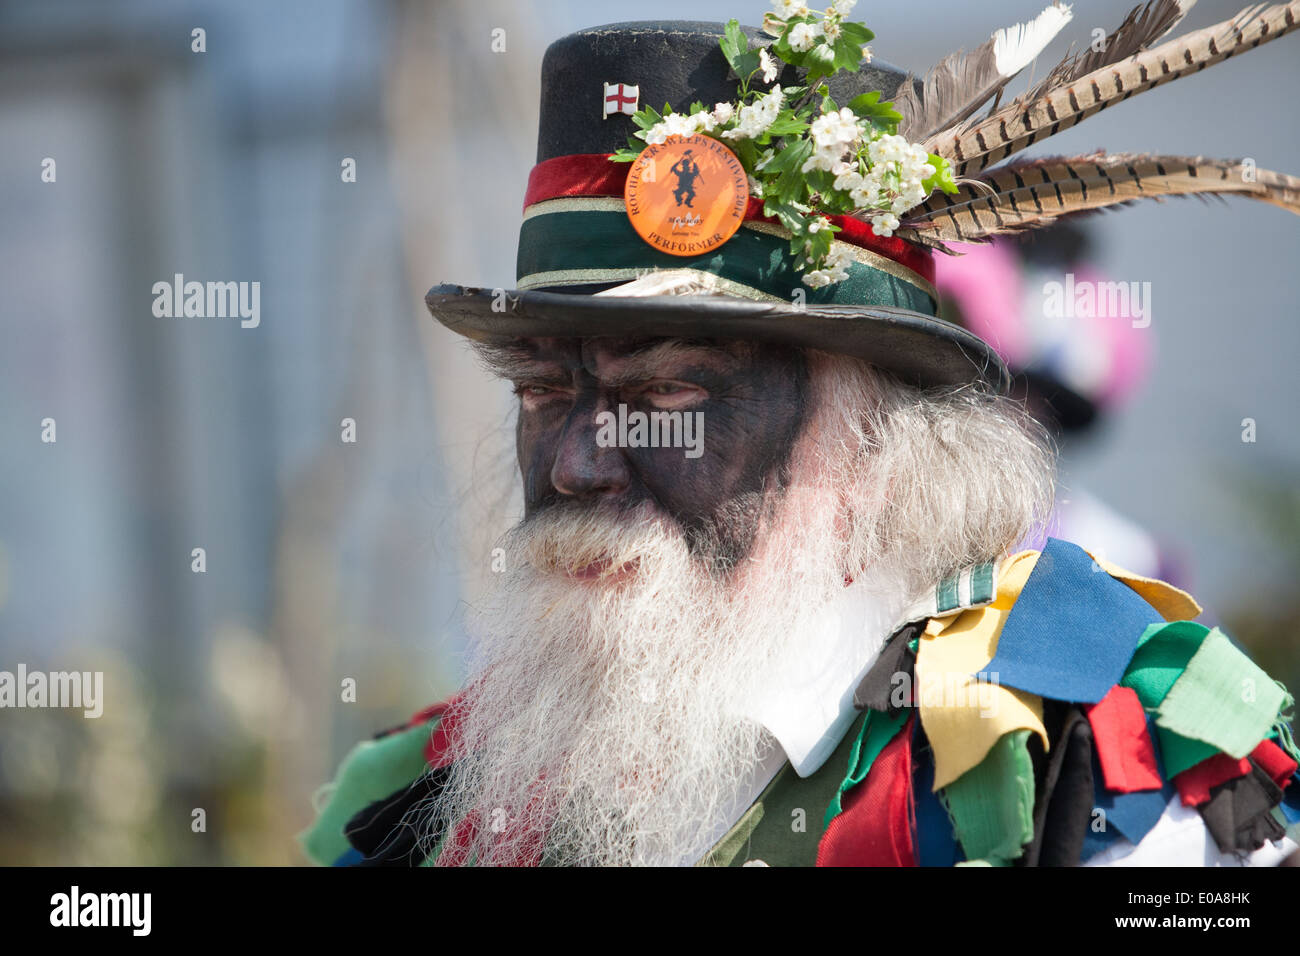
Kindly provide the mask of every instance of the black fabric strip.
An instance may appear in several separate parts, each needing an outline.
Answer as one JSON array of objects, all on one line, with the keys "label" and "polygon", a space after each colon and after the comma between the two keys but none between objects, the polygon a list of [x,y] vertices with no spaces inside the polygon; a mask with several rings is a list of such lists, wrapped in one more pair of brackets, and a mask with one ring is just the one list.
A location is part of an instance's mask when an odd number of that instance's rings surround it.
[{"label": "black fabric strip", "polygon": [[1285,834],[1285,830],[1272,815],[1271,810],[1281,802],[1282,791],[1269,775],[1252,760],[1248,760],[1252,768],[1249,774],[1212,787],[1210,800],[1199,807],[1202,818],[1221,851],[1225,853],[1252,852],[1263,846],[1264,841],[1281,839]]},{"label": "black fabric strip", "polygon": [[914,679],[915,654],[909,646],[910,641],[922,633],[925,621],[908,623],[891,635],[874,663],[855,690],[854,707],[859,710],[869,709],[885,713],[897,713],[906,708],[895,707],[891,699],[897,686],[895,675],[901,674],[906,675],[906,687],[911,685]]},{"label": "black fabric strip", "polygon": [[[1025,866],[1077,866],[1080,862],[1085,834],[1091,823],[1094,795],[1093,760],[1093,738],[1090,724],[1080,708],[1071,706],[1061,719],[1061,730],[1050,747],[1051,758],[1039,783],[1034,812],[1034,837],[1019,862]],[[1058,703],[1044,701],[1046,722],[1048,705]]]},{"label": "black fabric strip", "polygon": [[438,795],[446,785],[451,767],[443,767],[423,774],[409,786],[369,805],[353,816],[344,827],[344,836],[365,858],[358,866],[418,866],[425,861],[419,847],[433,847],[441,834],[430,819],[422,818],[419,809],[425,802]]}]

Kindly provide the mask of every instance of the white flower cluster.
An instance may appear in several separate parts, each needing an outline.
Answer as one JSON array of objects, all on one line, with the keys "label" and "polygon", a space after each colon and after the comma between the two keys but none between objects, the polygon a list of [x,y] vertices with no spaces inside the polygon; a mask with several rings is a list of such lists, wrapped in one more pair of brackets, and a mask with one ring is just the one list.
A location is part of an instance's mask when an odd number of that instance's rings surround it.
[{"label": "white flower cluster", "polygon": [[801,168],[802,173],[817,169],[832,171],[843,158],[846,151],[855,146],[860,141],[863,131],[856,115],[846,107],[836,112],[822,114],[809,125],[814,151]]},{"label": "white flower cluster", "polygon": [[[773,0],[772,6],[776,14],[783,19],[788,19],[800,16],[805,16],[809,13],[809,9],[803,0]],[[856,1],[851,0],[850,7]]]},{"label": "white flower cluster", "polygon": [[803,172],[818,169],[835,173],[833,189],[848,193],[855,209],[876,210],[870,220],[877,235],[890,236],[899,224],[899,216],[924,201],[927,194],[922,182],[936,173],[924,148],[897,135],[879,134],[867,142],[868,164],[864,173],[859,155],[862,137],[871,135],[849,108],[842,108],[836,113],[827,113],[812,122],[810,130],[814,151],[802,167]]},{"label": "white flower cluster", "polygon": [[663,144],[669,136],[678,135],[688,137],[701,132],[711,132],[716,126],[718,122],[714,115],[707,112],[698,112],[693,114],[673,113],[666,116],[646,132],[645,140],[648,145]]},{"label": "white flower cluster", "polygon": [[778,84],[770,92],[759,98],[753,103],[740,108],[737,118],[736,126],[732,129],[722,132],[721,138],[734,140],[759,137],[775,121],[782,107],[784,94],[781,88]]},{"label": "white flower cluster", "polygon": [[791,49],[798,53],[808,52],[815,44],[818,38],[826,34],[826,25],[822,23],[799,23],[790,29],[788,39]]},{"label": "white flower cluster", "polygon": [[823,268],[807,271],[802,278],[802,282],[812,288],[820,288],[843,280],[848,277],[848,267],[853,261],[852,254],[847,244],[841,243],[832,244],[830,252],[826,256]]}]

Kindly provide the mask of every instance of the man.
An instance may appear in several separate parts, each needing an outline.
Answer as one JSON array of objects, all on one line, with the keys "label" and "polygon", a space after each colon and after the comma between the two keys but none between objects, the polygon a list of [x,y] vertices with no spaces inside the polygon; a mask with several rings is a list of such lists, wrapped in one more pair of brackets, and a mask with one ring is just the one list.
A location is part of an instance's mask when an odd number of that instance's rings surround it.
[{"label": "man", "polygon": [[[438,320],[473,339],[483,361],[518,393],[517,447],[525,517],[502,541],[506,565],[497,589],[472,612],[470,677],[460,694],[354,750],[303,845],[315,861],[342,864],[1074,865],[1083,862],[1275,862],[1293,848],[1296,748],[1289,729],[1291,698],[1218,633],[1191,622],[1200,609],[1183,591],[1106,563],[1063,541],[1011,555],[1052,508],[1052,450],[1041,430],[1006,393],[1007,371],[988,344],[936,316],[928,240],[988,227],[944,169],[977,175],[979,146],[951,137],[950,160],[907,144],[900,132],[930,122],[896,69],[865,60],[867,31],[838,2],[824,16],[781,2],[765,25],[776,42],[751,51],[758,30],[695,24],[622,24],[579,33],[554,43],[544,60],[539,162],[530,179],[514,292],[435,286],[426,300]],[[700,183],[700,233],[667,239],[656,216],[671,185],[649,172],[690,146],[713,173]],[[592,119],[610,78],[691,111]],[[1067,71],[1046,105],[1083,114],[1111,91]],[[671,438],[687,415],[703,424],[697,457]],[[936,221],[923,184],[943,182],[949,212]],[[818,73],[817,45],[855,65]],[[1274,200],[1291,184],[1271,172],[1257,190]],[[1290,7],[1266,21],[1273,35],[1290,29]],[[1028,59],[990,60],[1008,80]],[[870,94],[897,89],[897,113]],[[1116,73],[1149,68],[1139,55]]]},{"label": "man", "polygon": [[681,159],[671,167],[671,172],[677,177],[677,187],[674,191],[674,199],[677,204],[692,207],[695,196],[695,180],[700,177],[699,165],[692,158],[693,151],[687,150]]}]

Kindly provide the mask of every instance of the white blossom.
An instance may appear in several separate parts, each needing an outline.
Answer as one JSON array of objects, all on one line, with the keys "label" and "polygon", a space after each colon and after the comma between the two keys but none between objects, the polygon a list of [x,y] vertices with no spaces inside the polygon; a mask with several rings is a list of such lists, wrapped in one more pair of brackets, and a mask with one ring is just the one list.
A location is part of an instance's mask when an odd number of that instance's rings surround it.
[{"label": "white blossom", "polygon": [[778,68],[776,63],[768,53],[767,48],[760,48],[759,53],[759,60],[764,82],[771,84],[775,80],[778,74]]},{"label": "white blossom", "polygon": [[713,116],[705,111],[692,114],[672,113],[664,117],[662,121],[654,126],[646,133],[645,141],[649,146],[664,143],[669,136],[677,135],[687,137],[700,132],[713,131],[717,122]]},{"label": "white blossom", "polygon": [[811,49],[819,37],[824,34],[824,25],[820,23],[798,23],[790,31],[788,39],[792,49],[797,52],[806,52]]},{"label": "white blossom", "polygon": [[772,125],[780,111],[783,101],[783,92],[778,84],[767,94],[761,97],[751,104],[742,106],[739,112],[736,127],[721,134],[723,138],[732,140],[758,137]]},{"label": "white blossom", "polygon": [[842,17],[848,15],[856,4],[857,0],[832,0],[830,6],[830,10]]},{"label": "white blossom", "polygon": [[719,102],[715,106],[712,116],[716,123],[720,124],[724,124],[731,120],[734,114],[734,107],[732,103],[728,102]]},{"label": "white blossom", "polygon": [[773,0],[772,6],[775,13],[783,19],[789,19],[795,17],[807,15],[809,11],[806,3],[801,0]]},{"label": "white blossom", "polygon": [[872,61],[873,55],[870,46],[863,46],[861,50],[863,62],[868,64]]},{"label": "white blossom", "polygon": [[873,229],[878,236],[885,237],[889,237],[893,235],[893,231],[899,226],[899,220],[897,216],[891,213],[883,213],[872,217],[871,222]]}]

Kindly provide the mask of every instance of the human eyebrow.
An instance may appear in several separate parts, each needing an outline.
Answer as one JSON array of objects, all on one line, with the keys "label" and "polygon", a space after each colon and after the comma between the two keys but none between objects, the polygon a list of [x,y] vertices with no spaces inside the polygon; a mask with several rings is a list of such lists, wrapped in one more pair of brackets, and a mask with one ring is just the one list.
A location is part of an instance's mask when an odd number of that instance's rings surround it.
[{"label": "human eyebrow", "polygon": [[672,378],[671,369],[675,367],[681,369],[706,365],[721,371],[734,368],[739,358],[727,349],[709,342],[689,340],[668,340],[640,346],[615,358],[617,369],[600,375],[601,382],[609,387],[617,388],[658,378]]},{"label": "human eyebrow", "polygon": [[474,351],[487,371],[498,378],[514,382],[541,383],[555,385],[569,383],[570,377],[559,363],[540,359],[530,350],[522,346],[473,343]]}]

